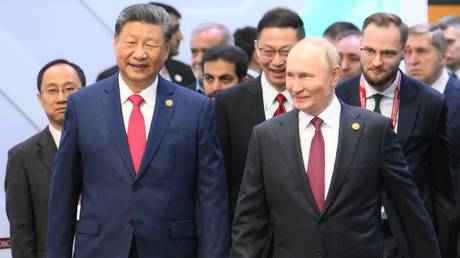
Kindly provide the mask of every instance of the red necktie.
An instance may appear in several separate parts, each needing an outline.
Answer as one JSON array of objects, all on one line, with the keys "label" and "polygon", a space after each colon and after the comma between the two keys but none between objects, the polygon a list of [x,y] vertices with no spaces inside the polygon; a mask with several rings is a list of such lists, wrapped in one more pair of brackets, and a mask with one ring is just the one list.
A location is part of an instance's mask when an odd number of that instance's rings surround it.
[{"label": "red necktie", "polygon": [[316,204],[320,211],[323,209],[324,205],[325,187],[324,189],[325,179],[325,152],[324,139],[321,130],[321,125],[323,121],[318,117],[314,117],[310,122],[315,128],[315,133],[312,138],[309,155],[308,166],[307,171],[307,175],[311,190],[313,194]]},{"label": "red necktie", "polygon": [[284,103],[286,99],[284,95],[280,93],[276,96],[275,100],[279,103],[279,105],[273,116],[277,116],[286,112],[284,105]]},{"label": "red necktie", "polygon": [[132,111],[130,115],[128,127],[128,142],[132,160],[136,174],[137,174],[140,166],[145,147],[146,142],[145,123],[144,118],[140,109],[140,105],[143,103],[144,99],[139,95],[131,95],[129,98],[133,105]]}]

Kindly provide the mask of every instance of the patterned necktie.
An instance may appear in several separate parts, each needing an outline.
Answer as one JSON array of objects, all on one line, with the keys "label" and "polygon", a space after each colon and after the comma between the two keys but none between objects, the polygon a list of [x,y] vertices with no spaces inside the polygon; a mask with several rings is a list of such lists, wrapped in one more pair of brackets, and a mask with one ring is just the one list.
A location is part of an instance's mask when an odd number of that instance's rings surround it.
[{"label": "patterned necktie", "polygon": [[284,103],[286,100],[285,96],[283,94],[279,93],[276,97],[275,100],[279,103],[278,107],[273,116],[277,116],[286,112],[285,108]]},{"label": "patterned necktie", "polygon": [[313,196],[319,210],[322,211],[324,206],[325,192],[325,152],[324,139],[321,130],[321,125],[323,121],[318,117],[314,117],[310,122],[315,128],[315,132],[311,142],[309,156],[307,172],[307,176]]},{"label": "patterned necktie", "polygon": [[130,115],[128,127],[128,142],[132,160],[136,174],[137,174],[141,163],[146,143],[145,121],[142,113],[140,107],[144,100],[140,95],[131,95],[129,98],[133,105],[132,111]]},{"label": "patterned necktie", "polygon": [[380,105],[381,100],[384,96],[382,94],[378,93],[371,96],[374,98],[375,102],[375,106],[373,111],[378,113],[381,114]]}]

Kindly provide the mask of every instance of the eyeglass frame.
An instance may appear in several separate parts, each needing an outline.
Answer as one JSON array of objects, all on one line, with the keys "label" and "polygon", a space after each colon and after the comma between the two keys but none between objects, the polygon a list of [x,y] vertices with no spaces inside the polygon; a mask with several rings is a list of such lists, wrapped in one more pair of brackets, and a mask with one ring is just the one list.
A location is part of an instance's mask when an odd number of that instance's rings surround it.
[{"label": "eyeglass frame", "polygon": [[54,97],[59,95],[59,92],[63,92],[61,93],[65,96],[67,96],[81,88],[82,87],[72,86],[66,86],[62,88],[54,87],[48,87],[41,90],[40,89],[40,93],[45,93],[49,95]]},{"label": "eyeglass frame", "polygon": [[368,47],[361,47],[360,50],[362,54],[370,58],[375,58],[377,54],[383,59],[386,60],[390,60],[394,58],[400,54],[404,49],[398,50],[400,51],[392,50],[388,50],[376,51],[375,49]]},{"label": "eyeglass frame", "polygon": [[[292,48],[292,46],[286,46],[279,49],[275,49],[271,47],[258,47],[257,49],[260,54],[260,57],[264,58],[267,60],[272,60],[278,54],[280,58],[285,59],[289,56],[288,55]],[[272,54],[268,56],[265,54],[262,53],[267,53],[267,51]],[[286,53],[283,53],[281,52],[286,51]],[[287,47],[287,51],[286,49]]]}]

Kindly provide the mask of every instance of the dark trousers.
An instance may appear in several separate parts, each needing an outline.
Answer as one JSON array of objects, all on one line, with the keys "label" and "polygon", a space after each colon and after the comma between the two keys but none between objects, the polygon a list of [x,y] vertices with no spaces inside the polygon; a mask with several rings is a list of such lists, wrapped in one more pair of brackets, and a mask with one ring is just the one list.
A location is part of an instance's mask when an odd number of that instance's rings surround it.
[{"label": "dark trousers", "polygon": [[397,241],[393,235],[391,229],[389,225],[388,220],[383,220],[382,224],[384,239],[384,253],[383,258],[404,258],[399,249],[397,243]]},{"label": "dark trousers", "polygon": [[137,247],[135,237],[135,235],[133,235],[132,244],[130,249],[130,253],[128,258],[139,258],[138,254],[137,253]]}]

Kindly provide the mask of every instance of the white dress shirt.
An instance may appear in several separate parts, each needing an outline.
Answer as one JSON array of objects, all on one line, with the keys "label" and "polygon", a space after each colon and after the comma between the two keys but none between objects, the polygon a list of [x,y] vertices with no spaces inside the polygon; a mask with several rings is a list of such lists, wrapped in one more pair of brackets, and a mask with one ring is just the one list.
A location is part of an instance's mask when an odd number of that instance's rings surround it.
[{"label": "white dress shirt", "polygon": [[[158,75],[154,82],[149,86],[140,92],[139,95],[143,97],[144,101],[141,105],[140,109],[143,115],[145,123],[146,135],[146,140],[148,137],[150,126],[153,116],[156,99],[156,96],[158,84]],[[125,129],[126,133],[128,129],[129,119],[133,108],[133,104],[131,102],[128,98],[134,94],[121,77],[119,74],[119,79],[120,99]]]},{"label": "white dress shirt", "polygon": [[284,91],[280,92],[275,89],[268,81],[264,72],[262,72],[261,80],[263,99],[264,111],[266,120],[267,120],[273,117],[273,115],[278,108],[279,104],[276,100],[276,96],[280,93],[284,95],[286,99],[284,103],[285,108],[286,112],[287,112],[293,109],[293,104],[291,96],[287,90],[285,89]]},{"label": "white dress shirt", "polygon": [[[321,126],[321,129],[324,140],[325,150],[325,198],[327,198],[327,193],[328,193],[334,168],[338,143],[341,106],[335,94],[333,99],[329,106],[318,116],[323,122]],[[315,117],[300,110],[298,114],[300,144],[304,166],[307,171],[308,165],[311,142],[315,132],[315,127],[309,122]]]},{"label": "white dress shirt", "polygon": [[55,143],[57,148],[59,148],[60,141],[61,137],[61,132],[62,134],[61,130],[59,130],[55,128],[50,124],[49,125],[48,124],[49,130]]},{"label": "white dress shirt", "polygon": [[440,77],[431,85],[433,89],[434,89],[441,93],[442,94],[444,94],[445,89],[447,85],[447,83],[449,79],[449,75],[447,70],[445,69],[444,69]]},{"label": "white dress shirt", "polygon": [[[365,80],[364,81],[366,93],[366,109],[373,111],[375,107],[375,100],[373,96],[374,95],[379,93],[383,95],[380,104],[380,110],[382,115],[391,119],[391,115],[393,107],[393,102],[395,94],[396,86],[396,78],[391,85],[387,89],[382,92],[380,92],[375,89]],[[396,116],[396,124],[394,130],[396,133],[398,125],[399,110],[398,106],[398,112]],[[400,71],[397,72],[400,73]]]}]

